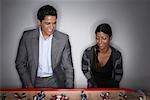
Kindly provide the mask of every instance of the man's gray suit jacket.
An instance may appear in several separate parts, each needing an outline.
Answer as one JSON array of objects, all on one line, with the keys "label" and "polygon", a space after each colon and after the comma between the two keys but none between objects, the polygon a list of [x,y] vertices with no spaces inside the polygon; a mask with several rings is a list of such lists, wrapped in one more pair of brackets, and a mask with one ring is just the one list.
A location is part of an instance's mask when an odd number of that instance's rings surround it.
[{"label": "man's gray suit jacket", "polygon": [[[23,87],[27,87],[28,84],[31,83],[33,87],[34,86],[37,73],[38,66],[39,60],[39,29],[37,28],[38,29],[29,30],[24,32],[21,38],[19,43],[17,55],[15,63],[16,63],[16,68],[19,74],[20,78],[22,82]],[[53,71],[53,75],[56,79],[57,85],[58,83],[58,88],[73,88],[74,86],[74,72],[71,53],[71,48],[68,35],[67,35],[56,30],[53,35],[52,42],[51,51],[52,67]]]}]

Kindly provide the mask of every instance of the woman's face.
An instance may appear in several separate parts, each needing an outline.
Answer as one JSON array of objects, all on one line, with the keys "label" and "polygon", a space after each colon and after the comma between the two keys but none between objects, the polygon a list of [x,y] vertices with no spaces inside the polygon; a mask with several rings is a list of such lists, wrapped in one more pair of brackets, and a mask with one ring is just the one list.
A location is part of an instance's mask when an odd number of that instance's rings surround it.
[{"label": "woman's face", "polygon": [[109,37],[109,35],[103,32],[97,32],[96,35],[96,40],[98,47],[99,45],[100,50],[103,50],[108,48],[110,43],[111,37]]}]

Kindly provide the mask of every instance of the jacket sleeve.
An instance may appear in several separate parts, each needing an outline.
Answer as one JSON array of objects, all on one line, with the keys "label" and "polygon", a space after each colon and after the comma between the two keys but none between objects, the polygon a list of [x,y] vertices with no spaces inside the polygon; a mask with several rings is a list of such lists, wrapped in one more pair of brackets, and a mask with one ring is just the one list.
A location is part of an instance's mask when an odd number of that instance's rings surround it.
[{"label": "jacket sleeve", "polygon": [[[88,83],[88,88],[97,87],[96,83],[95,82],[92,77],[91,72],[91,68],[90,70],[91,66],[90,68],[91,64],[90,59],[88,57],[88,52],[89,51],[85,50],[82,57],[82,71],[86,78],[87,78],[87,83],[88,81],[87,85]],[[90,55],[90,57],[91,57],[91,56]]]},{"label": "jacket sleeve", "polygon": [[62,61],[65,73],[66,79],[65,84],[67,89],[68,88],[73,88],[74,86],[74,72],[72,60],[71,49],[70,40],[69,42],[69,38],[67,35],[67,40],[65,46],[62,56]]},{"label": "jacket sleeve", "polygon": [[22,82],[23,87],[27,87],[29,83],[30,84],[31,84],[29,76],[27,70],[27,65],[28,67],[27,60],[27,54],[25,40],[25,32],[24,32],[21,38],[19,43],[18,50],[15,62],[16,64],[16,68],[20,77],[20,78]]},{"label": "jacket sleeve", "polygon": [[118,82],[120,82],[122,78],[123,74],[123,66],[122,61],[123,63],[122,58],[122,56],[120,52],[119,51],[118,56],[115,62],[115,63],[114,67],[115,65],[115,75],[114,80]]},{"label": "jacket sleeve", "polygon": [[87,56],[87,52],[86,50],[83,54],[82,59],[82,71],[85,76],[87,79],[87,80],[91,79],[90,66],[90,60]]}]

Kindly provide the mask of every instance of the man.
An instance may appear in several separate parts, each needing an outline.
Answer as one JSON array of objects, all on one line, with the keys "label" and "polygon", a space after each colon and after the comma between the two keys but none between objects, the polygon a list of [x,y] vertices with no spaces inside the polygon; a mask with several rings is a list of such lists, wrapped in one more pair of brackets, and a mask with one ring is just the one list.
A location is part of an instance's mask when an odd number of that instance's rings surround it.
[{"label": "man", "polygon": [[72,62],[71,49],[71,48],[68,35],[65,34],[56,30],[57,16],[57,12],[55,8],[49,5],[45,5],[39,9],[37,14],[38,22],[38,26],[40,26],[36,29],[25,31],[22,36],[19,45],[16,59],[15,64],[16,62],[16,68],[18,72],[24,88],[73,88],[74,84],[74,71]]}]

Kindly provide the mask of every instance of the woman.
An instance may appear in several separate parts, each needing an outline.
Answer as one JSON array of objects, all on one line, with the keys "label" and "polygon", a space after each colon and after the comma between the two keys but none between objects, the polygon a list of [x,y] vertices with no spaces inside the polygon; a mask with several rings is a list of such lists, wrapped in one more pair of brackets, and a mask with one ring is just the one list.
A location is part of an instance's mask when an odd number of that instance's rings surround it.
[{"label": "woman", "polygon": [[119,87],[119,84],[122,78],[123,72],[122,61],[122,57],[120,51],[119,51],[110,45],[110,42],[112,38],[112,32],[111,28],[109,24],[103,23],[98,26],[95,31],[96,37],[96,45],[93,46],[86,49],[83,54],[82,61],[82,70],[84,74],[87,79],[88,83],[88,88],[96,87],[105,88],[116,87],[114,88]]}]

